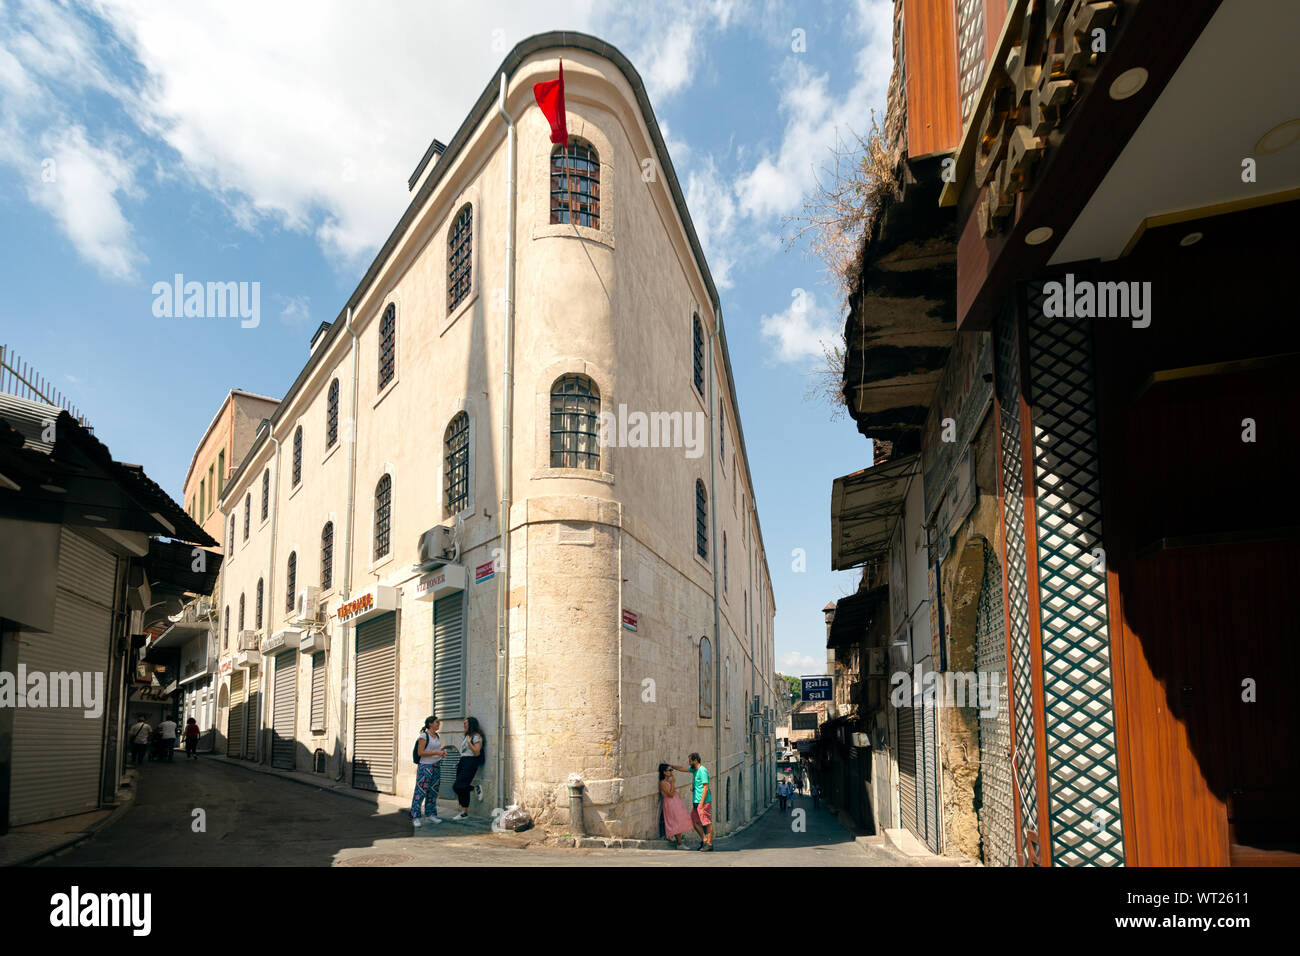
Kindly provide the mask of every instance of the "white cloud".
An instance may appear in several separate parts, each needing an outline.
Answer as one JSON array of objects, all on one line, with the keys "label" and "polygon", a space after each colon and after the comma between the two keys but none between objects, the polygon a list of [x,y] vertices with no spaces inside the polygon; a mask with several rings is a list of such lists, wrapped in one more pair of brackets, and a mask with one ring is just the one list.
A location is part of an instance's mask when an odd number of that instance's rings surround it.
[{"label": "white cloud", "polygon": [[284,303],[281,312],[281,318],[287,322],[296,325],[305,325],[311,322],[310,297],[300,295],[289,297],[279,297],[280,301]]},{"label": "white cloud", "polygon": [[782,361],[796,363],[811,359],[822,360],[825,348],[841,340],[841,330],[837,328],[838,316],[826,307],[819,305],[815,293],[797,288],[793,294],[790,306],[784,311],[771,315],[764,315],[760,321],[760,331],[764,340],[769,341],[776,357]]},{"label": "white cloud", "polygon": [[820,674],[825,668],[825,661],[820,661],[812,656],[795,652],[788,652],[777,659],[777,669],[779,673],[795,676],[800,676],[804,674]]}]

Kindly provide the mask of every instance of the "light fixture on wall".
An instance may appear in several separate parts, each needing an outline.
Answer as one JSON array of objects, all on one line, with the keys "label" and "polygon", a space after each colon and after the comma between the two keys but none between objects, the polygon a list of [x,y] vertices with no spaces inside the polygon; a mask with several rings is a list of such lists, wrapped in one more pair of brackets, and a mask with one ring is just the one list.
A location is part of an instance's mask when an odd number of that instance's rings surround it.
[{"label": "light fixture on wall", "polygon": [[1203,233],[1199,231],[1194,231],[1186,235],[1180,240],[1179,245],[1183,247],[1188,247],[1197,243],[1203,238]]},{"label": "light fixture on wall", "polygon": [[1278,152],[1300,141],[1300,117],[1278,124],[1261,136],[1255,146],[1255,152],[1267,155]]},{"label": "light fixture on wall", "polygon": [[1120,74],[1111,84],[1109,88],[1109,94],[1111,98],[1118,101],[1130,98],[1141,90],[1145,85],[1149,76],[1148,72],[1145,68],[1135,67]]},{"label": "light fixture on wall", "polygon": [[1051,239],[1054,233],[1053,227],[1043,226],[1034,229],[1028,232],[1025,237],[1025,242],[1030,245],[1039,245],[1044,243]]}]

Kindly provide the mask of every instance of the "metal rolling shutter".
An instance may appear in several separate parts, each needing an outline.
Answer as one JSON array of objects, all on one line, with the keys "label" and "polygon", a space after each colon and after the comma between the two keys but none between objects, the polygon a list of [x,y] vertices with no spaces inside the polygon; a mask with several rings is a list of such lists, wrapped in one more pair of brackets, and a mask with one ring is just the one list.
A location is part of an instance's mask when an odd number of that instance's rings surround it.
[{"label": "metal rolling shutter", "polygon": [[259,729],[262,696],[260,692],[260,666],[251,666],[248,670],[247,702],[245,708],[245,749],[243,755],[245,759],[255,760],[257,756],[257,738]]},{"label": "metal rolling shutter", "polygon": [[1007,673],[1006,644],[1002,592],[1002,572],[995,553],[987,547],[985,553],[985,570],[978,605],[976,632],[977,667],[982,685],[985,680],[997,682],[997,712],[991,717],[985,717],[986,702],[982,700],[979,720],[980,740],[980,776],[983,799],[979,818],[984,862],[989,865],[1010,866],[1015,864],[1015,854],[1012,770],[1009,756],[1011,739]]},{"label": "metal rolling shutter", "polygon": [[244,727],[245,721],[245,673],[241,670],[235,670],[231,672],[230,685],[230,698],[227,734],[227,757],[242,757],[245,735]]},{"label": "metal rolling shutter", "polygon": [[933,853],[939,853],[939,808],[938,789],[939,783],[937,761],[937,716],[935,703],[932,699],[926,701],[922,709],[924,720],[923,745],[924,749],[924,778],[923,783],[926,843]]},{"label": "metal rolling shutter", "polygon": [[434,688],[433,711],[442,721],[465,717],[464,694],[464,662],[463,591],[435,601],[434,609]]},{"label": "metal rolling shutter", "polygon": [[396,615],[390,613],[358,625],[356,640],[356,692],[354,726],[353,788],[392,793],[394,784],[396,642]]},{"label": "metal rolling shutter", "polygon": [[310,731],[325,731],[325,710],[327,679],[324,652],[319,652],[311,656],[311,700]]},{"label": "metal rolling shutter", "polygon": [[275,656],[272,725],[272,766],[282,769],[294,769],[295,765],[297,690],[298,651],[292,650]]},{"label": "metal rolling shutter", "polygon": [[918,828],[916,763],[915,724],[917,717],[917,707],[901,707],[896,710],[898,733],[897,747],[899,778],[899,799],[900,821],[902,826],[918,836],[922,835]]},{"label": "metal rolling shutter", "polygon": [[[21,633],[17,662],[26,666],[28,675],[39,672],[47,676],[45,707],[14,709],[10,791],[10,824],[15,826],[95,810],[98,806],[107,682],[116,563],[115,556],[64,528],[61,534],[53,633]],[[95,693],[95,674],[104,681],[98,702],[101,715],[89,720],[83,707],[52,706],[76,689],[70,681],[55,681],[49,676],[56,673],[78,674],[77,683],[83,685],[86,673],[91,677],[90,695]],[[87,702],[87,688],[81,687],[80,702]]]}]

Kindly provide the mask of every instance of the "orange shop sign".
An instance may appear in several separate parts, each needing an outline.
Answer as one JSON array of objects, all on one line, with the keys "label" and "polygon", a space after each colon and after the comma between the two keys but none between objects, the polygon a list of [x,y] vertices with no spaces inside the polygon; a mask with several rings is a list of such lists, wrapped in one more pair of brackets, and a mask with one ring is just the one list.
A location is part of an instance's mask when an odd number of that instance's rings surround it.
[{"label": "orange shop sign", "polygon": [[395,588],[382,586],[375,586],[340,605],[335,613],[339,623],[359,623],[383,613],[391,612],[397,610],[397,592]]}]

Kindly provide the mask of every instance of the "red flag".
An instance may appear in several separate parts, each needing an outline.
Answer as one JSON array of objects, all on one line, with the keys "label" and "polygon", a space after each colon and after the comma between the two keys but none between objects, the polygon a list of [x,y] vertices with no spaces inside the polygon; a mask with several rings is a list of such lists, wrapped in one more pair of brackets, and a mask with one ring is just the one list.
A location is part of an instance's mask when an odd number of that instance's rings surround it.
[{"label": "red flag", "polygon": [[558,80],[534,84],[534,91],[536,102],[548,120],[552,130],[550,140],[553,144],[566,145],[568,138],[568,134],[565,107],[563,68],[561,59]]}]

